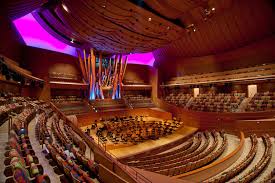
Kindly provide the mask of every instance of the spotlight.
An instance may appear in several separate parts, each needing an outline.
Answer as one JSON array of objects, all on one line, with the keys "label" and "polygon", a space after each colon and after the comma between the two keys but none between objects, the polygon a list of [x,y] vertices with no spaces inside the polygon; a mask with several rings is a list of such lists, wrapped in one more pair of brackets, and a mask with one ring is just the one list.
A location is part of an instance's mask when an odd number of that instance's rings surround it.
[{"label": "spotlight", "polygon": [[67,12],[69,12],[68,8],[67,7],[63,2],[62,5],[63,9]]},{"label": "spotlight", "polygon": [[74,39],[70,39],[72,40],[69,42],[74,43]]},{"label": "spotlight", "polygon": [[215,11],[215,8],[214,7],[210,10]]},{"label": "spotlight", "polygon": [[152,19],[153,18],[148,18],[148,21],[151,21]]},{"label": "spotlight", "polygon": [[168,25],[167,30],[170,30],[170,27]]}]

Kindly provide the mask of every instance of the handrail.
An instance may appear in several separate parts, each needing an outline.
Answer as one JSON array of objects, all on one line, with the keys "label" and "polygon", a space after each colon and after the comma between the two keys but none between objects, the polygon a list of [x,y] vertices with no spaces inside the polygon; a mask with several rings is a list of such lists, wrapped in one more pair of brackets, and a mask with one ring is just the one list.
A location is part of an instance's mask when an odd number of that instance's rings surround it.
[{"label": "handrail", "polygon": [[92,143],[94,147],[96,147],[100,152],[103,155],[108,159],[114,163],[123,170],[132,178],[138,183],[152,183],[152,181],[145,177],[145,176],[138,172],[134,169],[133,168],[123,164],[118,161],[116,156],[112,154],[106,150],[106,144],[105,147],[103,143],[99,143],[100,142],[99,140],[97,145],[94,139],[89,136],[81,131],[72,121],[65,116],[63,112],[61,112],[51,101],[50,103],[51,107],[63,117],[69,124],[74,129],[79,129],[74,132],[78,133],[86,142],[90,142],[86,144],[92,149],[93,149],[90,145],[89,143]]}]

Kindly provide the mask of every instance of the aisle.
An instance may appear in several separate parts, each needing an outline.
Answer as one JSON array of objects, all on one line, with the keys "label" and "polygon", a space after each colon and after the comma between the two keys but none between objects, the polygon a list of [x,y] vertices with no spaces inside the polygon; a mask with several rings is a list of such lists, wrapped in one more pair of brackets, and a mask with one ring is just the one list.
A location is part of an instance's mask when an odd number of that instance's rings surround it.
[{"label": "aisle", "polygon": [[42,148],[38,141],[36,140],[35,133],[35,129],[36,117],[29,123],[28,128],[29,135],[30,141],[34,151],[35,151],[35,155],[38,157],[39,161],[39,163],[43,166],[44,172],[44,174],[47,174],[50,178],[52,183],[59,183],[61,182],[59,176],[55,173],[53,168],[49,163],[45,156],[42,152]]}]

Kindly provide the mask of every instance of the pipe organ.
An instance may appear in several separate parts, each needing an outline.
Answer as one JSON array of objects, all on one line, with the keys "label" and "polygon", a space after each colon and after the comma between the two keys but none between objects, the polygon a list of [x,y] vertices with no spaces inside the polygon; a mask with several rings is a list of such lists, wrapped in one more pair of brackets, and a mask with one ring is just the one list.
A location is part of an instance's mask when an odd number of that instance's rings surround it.
[{"label": "pipe organ", "polygon": [[118,54],[112,57],[108,58],[103,58],[101,52],[97,57],[94,52],[91,48],[89,53],[86,53],[86,50],[81,51],[77,50],[78,57],[79,59],[79,63],[83,77],[84,81],[89,84],[89,99],[92,100],[98,99],[102,99],[110,97],[113,99],[120,99],[121,97],[122,82],[126,70],[127,62],[127,56],[123,56],[122,54]]}]

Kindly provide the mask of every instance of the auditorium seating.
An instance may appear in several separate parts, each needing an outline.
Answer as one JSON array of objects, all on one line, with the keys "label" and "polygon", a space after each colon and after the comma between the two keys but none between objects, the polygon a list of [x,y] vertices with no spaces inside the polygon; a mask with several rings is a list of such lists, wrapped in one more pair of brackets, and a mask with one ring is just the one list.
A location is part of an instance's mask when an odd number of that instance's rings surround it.
[{"label": "auditorium seating", "polygon": [[125,100],[119,99],[114,100],[110,99],[105,99],[103,100],[99,99],[95,99],[97,100],[93,100],[89,101],[90,104],[94,111],[99,112],[109,111],[113,111],[117,110],[126,109],[127,107],[124,101]]},{"label": "auditorium seating", "polygon": [[[225,150],[230,144],[228,140],[228,135],[223,131],[219,133],[214,131],[210,132],[205,131],[194,134],[194,136],[188,139],[181,144],[176,145],[169,150],[160,151],[157,153],[152,155],[136,156],[132,160],[131,156],[121,161],[131,166],[169,176],[176,176],[187,173],[217,161],[218,157],[222,155]],[[271,139],[267,133],[261,136],[264,149],[258,149],[262,147],[258,145],[259,140],[255,134],[250,135],[251,144],[249,152],[239,160],[227,169],[207,180],[203,181],[205,183],[214,183],[235,182],[250,182],[253,180],[258,180],[255,182],[272,182],[274,179],[274,169],[266,174],[263,179],[257,179],[270,163],[272,155],[272,149],[273,147]],[[261,157],[258,155],[256,160],[256,154],[260,154],[259,151],[263,151]]]},{"label": "auditorium seating", "polygon": [[145,81],[140,78],[135,78],[135,80],[125,79],[123,80],[123,84],[128,85],[146,85]]},{"label": "auditorium seating", "polygon": [[194,99],[191,104],[188,108],[191,110],[203,111],[212,112],[236,112],[240,104],[245,97],[245,93],[235,93],[229,94],[225,93],[213,94],[209,93],[211,94],[200,94],[195,98]]},{"label": "auditorium seating", "polygon": [[246,109],[246,111],[254,112],[259,111],[266,111],[275,110],[275,92],[271,92],[267,91],[268,92],[259,92],[255,94],[249,103]]},{"label": "auditorium seating", "polygon": [[123,95],[123,97],[126,101],[128,105],[132,108],[150,108],[155,107],[155,106],[152,101],[151,97],[140,94],[127,94]]},{"label": "auditorium seating", "polygon": [[171,93],[167,96],[165,96],[164,100],[169,103],[172,104],[182,107],[185,107],[188,102],[191,98],[192,96],[191,94],[175,93]]},{"label": "auditorium seating", "polygon": [[174,77],[170,79],[171,80],[166,83],[168,85],[177,85],[194,84],[198,84],[216,82],[221,82],[238,80],[242,80],[252,78],[261,78],[270,77],[270,76],[275,74],[275,64],[264,64],[264,65],[248,67],[249,68],[244,68],[226,71],[220,72],[216,72],[199,74],[187,75],[179,77]]},{"label": "auditorium seating", "polygon": [[[57,173],[61,174],[61,181],[76,181],[94,182],[94,178],[97,177],[97,164],[85,156],[86,146],[82,139],[76,133],[73,128],[60,118],[59,114],[53,111],[49,104],[44,102],[20,97],[8,101],[19,102],[14,104],[22,107],[14,119],[8,149],[7,147],[6,158],[4,163],[6,167],[5,172],[9,181],[17,178],[17,175],[36,182],[40,179],[50,182],[50,177],[43,175],[43,165],[40,165],[38,159],[35,155],[27,135],[27,130],[28,122],[34,118],[34,114],[38,113],[37,120],[36,132],[39,143],[46,145],[48,152],[46,156],[51,164],[58,169]],[[138,157],[133,160],[126,161],[127,165],[168,176],[177,176],[208,165],[220,157],[229,144],[228,143],[227,135],[224,131],[219,132],[213,131],[202,131],[195,134],[182,143],[172,148]],[[142,142],[138,137],[145,137],[131,130],[136,128],[136,132],[140,132],[140,129],[166,127],[171,130],[169,132],[164,129],[162,135],[171,134],[183,124],[174,119],[172,122],[164,121],[154,121],[150,122],[146,121],[146,117],[137,116],[129,117],[121,117],[101,119],[101,123],[105,124],[105,126],[98,125],[98,135],[116,143],[131,142],[135,144]],[[245,158],[236,165],[203,182],[223,182],[231,180],[237,180],[240,182],[248,182],[258,177],[265,169],[271,161],[272,153],[272,143],[268,134],[263,134],[262,139],[265,149],[262,156],[253,167],[249,166],[254,159],[259,148],[257,144],[259,140],[254,134],[250,136],[252,146]],[[274,177],[274,172],[271,172],[264,177],[264,182],[271,182]],[[128,140],[121,137],[125,130],[127,139],[127,131],[137,136]],[[18,160],[23,165],[21,169],[11,167],[18,166]],[[7,106],[13,105],[4,100],[4,105]],[[159,131],[155,130],[155,140]],[[67,153],[64,152],[69,148],[69,158]],[[20,159],[15,161],[12,158]]]},{"label": "auditorium seating", "polygon": [[51,100],[55,105],[59,107],[61,111],[65,113],[67,115],[78,114],[82,114],[87,113],[91,110],[88,104],[83,98],[76,96],[56,96],[51,99]]},{"label": "auditorium seating", "polygon": [[[57,168],[56,172],[61,175],[60,180],[66,182],[70,181],[77,182],[87,182],[92,183],[95,181],[91,178],[97,175],[96,169],[96,165],[92,160],[88,159],[85,155],[86,146],[79,136],[75,133],[73,129],[64,123],[64,121],[60,119],[58,114],[54,112],[50,111],[51,115],[47,115],[47,120],[40,120],[37,124],[37,136],[40,136],[40,141],[45,144],[47,150],[46,157],[50,160],[50,164],[51,164]],[[49,114],[49,110],[48,112],[43,109],[42,117],[47,114]],[[51,129],[47,128],[47,123],[51,124]],[[51,135],[53,131],[54,136]],[[68,150],[68,153],[65,152]],[[40,135],[45,134],[47,135]]]},{"label": "auditorium seating", "polygon": [[257,150],[257,145],[258,141],[256,135],[251,135],[250,137],[251,141],[251,145],[252,143],[250,150],[248,154],[244,159],[243,161],[242,161],[237,165],[233,167],[229,170],[228,171],[224,171],[221,175],[218,176],[213,179],[211,179],[204,182],[212,182],[210,183],[221,182],[225,182],[229,180],[237,175],[249,165],[254,158],[256,154]]},{"label": "auditorium seating", "polygon": [[78,103],[82,103],[83,101],[83,99],[77,96],[56,96],[50,100],[52,101],[52,102],[56,104],[66,104],[70,103],[68,104]]},{"label": "auditorium seating", "polygon": [[29,139],[27,127],[29,122],[34,118],[34,110],[35,104],[40,104],[36,102],[32,104],[30,101],[31,105],[25,105],[21,113],[13,116],[13,124],[10,130],[9,134],[8,145],[6,148],[4,164],[5,166],[4,174],[7,178],[6,181],[7,183],[18,182],[35,182],[39,183],[43,182],[48,183],[50,182],[50,178],[45,174],[43,174],[44,170],[43,171],[43,166],[39,164],[39,160],[36,156]]},{"label": "auditorium seating", "polygon": [[[203,182],[207,183],[226,182],[230,180],[230,181],[237,182],[251,182],[251,181],[256,179],[259,174],[267,167],[271,159],[272,155],[272,144],[270,138],[266,133],[262,137],[263,142],[265,147],[264,152],[260,160],[257,161],[255,165],[252,166],[254,167],[248,168],[251,163],[255,158],[257,151],[259,151],[259,147],[258,143],[259,143],[256,135],[252,135],[250,136],[252,144],[251,148],[249,152],[245,158],[238,164],[230,169],[223,172],[217,176],[211,179],[205,181]],[[265,178],[264,182],[268,182],[269,179],[272,179],[272,172]],[[241,174],[241,177],[236,175]]]},{"label": "auditorium seating", "polygon": [[[170,151],[166,153],[162,153],[154,156],[142,158],[132,162],[128,162],[128,165],[133,166],[165,175],[172,176],[178,175],[187,172],[205,165],[214,160],[222,154],[227,145],[227,140],[223,133],[220,134],[223,139],[222,143],[218,149],[218,133],[214,132],[214,131],[210,133],[206,131],[203,134],[199,133],[195,135],[191,141],[194,141],[190,147],[189,145],[190,141],[184,145],[177,149]],[[212,139],[210,143],[210,138]],[[213,143],[212,141],[213,137]]]}]

